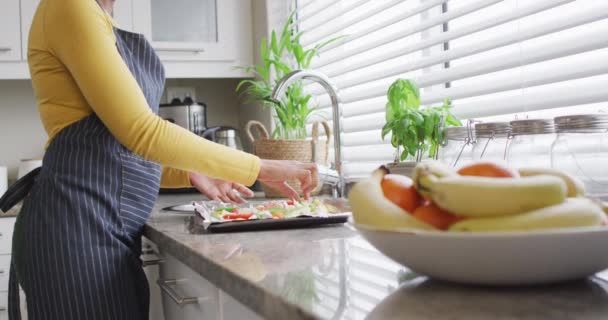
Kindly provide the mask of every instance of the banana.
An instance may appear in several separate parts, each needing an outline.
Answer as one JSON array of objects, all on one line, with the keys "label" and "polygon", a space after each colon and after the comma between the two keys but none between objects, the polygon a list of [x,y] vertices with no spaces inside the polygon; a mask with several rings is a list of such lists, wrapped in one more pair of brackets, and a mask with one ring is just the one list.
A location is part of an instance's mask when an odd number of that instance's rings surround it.
[{"label": "banana", "polygon": [[414,217],[384,197],[381,185],[382,179],[387,172],[387,168],[381,168],[374,171],[371,177],[362,180],[356,184],[350,192],[348,196],[354,219],[356,223],[377,227],[382,229],[391,230],[397,228],[407,228],[431,230],[435,228]]},{"label": "banana", "polygon": [[523,168],[519,168],[518,170],[521,176],[524,177],[539,175],[550,175],[558,177],[562,179],[566,183],[567,189],[567,197],[581,197],[585,195],[585,186],[581,180],[565,172],[559,170],[548,168]]},{"label": "banana", "polygon": [[600,202],[600,205],[603,210],[607,216],[608,214],[608,202]]},{"label": "banana", "polygon": [[566,185],[562,179],[552,176],[541,175],[521,178],[494,178],[470,176],[448,176],[439,178],[431,174],[426,175],[420,174],[415,182],[418,191],[431,198],[433,202],[443,209],[460,216],[481,217],[511,215],[562,203],[566,197]]},{"label": "banana", "polygon": [[509,216],[478,218],[467,219],[454,224],[448,230],[452,231],[486,232],[497,231],[520,231],[548,229],[599,226],[603,224],[607,219],[601,208],[591,200],[584,198],[567,198],[565,202],[560,204],[530,211],[528,212]]},{"label": "banana", "polygon": [[[454,168],[445,165],[439,162],[435,161],[426,162],[420,163],[415,167],[412,179],[415,183],[420,180],[421,177],[431,175],[440,178],[454,176],[458,176],[458,174]],[[418,192],[428,198],[432,197],[424,188],[420,188],[416,184],[416,188]]]}]

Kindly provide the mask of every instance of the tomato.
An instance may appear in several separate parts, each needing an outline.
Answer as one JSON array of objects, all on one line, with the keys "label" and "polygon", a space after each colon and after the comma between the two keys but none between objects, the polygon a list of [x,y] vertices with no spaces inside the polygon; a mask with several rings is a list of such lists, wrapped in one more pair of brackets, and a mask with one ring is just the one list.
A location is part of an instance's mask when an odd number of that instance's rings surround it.
[{"label": "tomato", "polygon": [[240,219],[245,220],[249,219],[253,214],[254,213],[229,213],[231,214],[227,214],[223,215],[223,218],[229,220],[236,220]]},{"label": "tomato", "polygon": [[411,179],[405,176],[394,174],[388,174],[383,177],[381,184],[384,196],[389,200],[409,213],[411,213],[422,203],[422,199],[414,187]]},{"label": "tomato", "polygon": [[294,200],[287,200],[286,204],[289,205],[294,205]]},{"label": "tomato", "polygon": [[446,230],[453,224],[464,219],[440,208],[432,203],[428,202],[419,207],[413,212],[413,216],[420,220],[441,230]]},{"label": "tomato", "polygon": [[516,171],[499,165],[494,163],[486,162],[477,163],[465,166],[459,169],[458,172],[460,175],[469,176],[492,177],[499,178],[508,178],[519,177],[519,173]]}]

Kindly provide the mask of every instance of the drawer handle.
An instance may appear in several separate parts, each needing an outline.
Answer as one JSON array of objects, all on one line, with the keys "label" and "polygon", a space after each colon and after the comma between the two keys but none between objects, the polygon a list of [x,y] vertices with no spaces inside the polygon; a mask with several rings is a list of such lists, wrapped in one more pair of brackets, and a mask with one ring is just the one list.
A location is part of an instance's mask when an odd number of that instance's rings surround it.
[{"label": "drawer handle", "polygon": [[164,280],[158,279],[157,283],[162,291],[166,294],[177,304],[181,306],[188,304],[196,304],[200,301],[198,297],[181,297],[170,285],[178,283],[179,280],[173,279],[168,279]]},{"label": "drawer handle", "polygon": [[162,259],[157,257],[157,258],[145,260],[142,260],[142,267],[152,266],[154,265],[158,265],[161,263],[165,262],[165,259]]},{"label": "drawer handle", "polygon": [[0,312],[7,311],[7,308],[4,306],[0,306]]},{"label": "drawer handle", "polygon": [[5,272],[5,270],[4,269],[0,269],[0,274],[4,274]]},{"label": "drawer handle", "polygon": [[0,47],[0,52],[8,52],[12,50],[12,48],[10,47]]},{"label": "drawer handle", "polygon": [[155,50],[162,52],[190,52],[198,54],[206,52],[205,51],[205,49],[201,47],[197,48],[158,48]]}]

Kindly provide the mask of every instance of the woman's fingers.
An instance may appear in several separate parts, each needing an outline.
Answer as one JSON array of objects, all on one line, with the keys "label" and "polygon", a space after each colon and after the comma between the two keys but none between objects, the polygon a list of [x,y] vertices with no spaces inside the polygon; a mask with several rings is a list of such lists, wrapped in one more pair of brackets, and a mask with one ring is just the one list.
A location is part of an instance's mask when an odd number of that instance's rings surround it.
[{"label": "woman's fingers", "polygon": [[302,189],[305,196],[305,198],[309,199],[308,198],[309,193],[313,191],[316,187],[319,182],[317,166],[314,164],[310,164],[306,166],[309,173],[310,180],[309,180],[308,184],[302,186]]},{"label": "woman's fingers", "polygon": [[233,188],[244,196],[247,197],[252,197],[254,196],[254,192],[252,190],[245,186],[241,184],[237,183],[233,183]]},{"label": "woman's fingers", "polygon": [[300,170],[298,174],[298,179],[300,182],[300,187],[302,190],[305,199],[308,199],[308,197],[312,184],[313,186],[311,172],[308,170]]},{"label": "woman's fingers", "polygon": [[290,199],[299,200],[300,200],[300,197],[298,193],[290,186],[285,181],[283,182],[277,182],[267,183],[268,186],[274,189],[279,192],[284,196]]},{"label": "woman's fingers", "polygon": [[237,194],[233,191],[231,190],[229,191],[228,191],[226,195],[231,201],[231,202],[241,204],[247,202]]},{"label": "woman's fingers", "polygon": [[220,200],[225,203],[232,203],[232,201],[227,195],[223,194],[219,196]]}]

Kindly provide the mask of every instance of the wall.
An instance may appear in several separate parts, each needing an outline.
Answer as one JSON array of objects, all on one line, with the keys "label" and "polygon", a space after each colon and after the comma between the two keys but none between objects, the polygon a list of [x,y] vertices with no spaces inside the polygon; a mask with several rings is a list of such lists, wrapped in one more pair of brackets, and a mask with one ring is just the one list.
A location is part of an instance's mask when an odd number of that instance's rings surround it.
[{"label": "wall", "polygon": [[[240,102],[235,89],[240,79],[168,79],[166,83],[166,87],[192,87],[196,89],[196,97],[199,102],[204,102],[207,106],[207,122],[209,127],[214,126],[223,125],[236,127],[240,127],[239,114],[239,106]],[[162,99],[163,102],[168,102],[165,95]]]},{"label": "wall", "polygon": [[[9,180],[15,180],[17,173],[17,169],[20,159],[42,158],[47,136],[40,121],[32,88],[29,80],[1,80],[0,85],[0,166],[9,166]],[[207,104],[208,126],[224,125],[232,126],[240,129],[242,133],[248,118],[256,117],[259,110],[252,106],[245,106],[240,100],[235,90],[239,79],[167,79],[167,86],[176,86],[195,87],[197,100]],[[247,151],[250,150],[245,135],[240,134]]]}]

